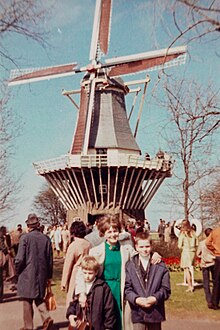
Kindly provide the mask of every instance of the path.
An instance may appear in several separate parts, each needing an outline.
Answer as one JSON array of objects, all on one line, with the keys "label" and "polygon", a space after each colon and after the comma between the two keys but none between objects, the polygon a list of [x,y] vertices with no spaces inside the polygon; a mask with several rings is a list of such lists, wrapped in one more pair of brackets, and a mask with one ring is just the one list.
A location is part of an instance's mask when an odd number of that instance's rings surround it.
[{"label": "path", "polygon": [[[22,317],[22,303],[17,300],[16,293],[12,293],[6,285],[5,291],[4,302],[0,306],[0,330],[19,330],[23,326]],[[185,320],[173,319],[169,319],[163,323],[163,330],[205,330],[209,329],[214,330],[220,330],[220,321],[202,320]],[[54,321],[54,330],[68,330],[68,323],[65,317],[66,310],[65,306],[58,306],[57,310],[50,313]],[[35,313],[34,318],[35,329],[38,330],[42,329],[42,323],[38,312],[36,309]],[[220,320],[220,310],[216,311],[219,315]]]}]

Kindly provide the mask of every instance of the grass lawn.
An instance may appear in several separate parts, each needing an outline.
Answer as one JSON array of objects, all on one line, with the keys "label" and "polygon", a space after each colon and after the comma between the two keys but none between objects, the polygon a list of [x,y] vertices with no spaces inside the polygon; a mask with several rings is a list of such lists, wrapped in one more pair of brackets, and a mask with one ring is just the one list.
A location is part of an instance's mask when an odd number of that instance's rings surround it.
[{"label": "grass lawn", "polygon": [[[218,311],[208,309],[205,298],[204,291],[202,286],[198,286],[193,293],[189,293],[185,292],[188,287],[176,284],[183,282],[184,277],[183,272],[170,272],[171,282],[171,287],[172,293],[170,298],[166,303],[166,309],[167,319],[185,319],[220,320],[220,310],[216,310]],[[53,289],[56,299],[58,305],[65,305],[66,293],[61,291],[60,288],[61,278],[62,274],[63,260],[62,258],[59,259],[55,258],[54,262]],[[202,283],[202,275],[201,271],[195,271],[194,275],[196,283]]]},{"label": "grass lawn", "polygon": [[58,305],[65,305],[66,301],[66,292],[61,291],[61,281],[63,265],[64,261],[63,258],[56,258],[54,259],[53,276],[53,280],[54,286],[53,284],[52,289],[56,299]]},{"label": "grass lawn", "polygon": [[[171,284],[171,288],[172,292],[170,297],[166,304],[167,318],[172,319],[200,319],[204,320],[208,319],[213,320],[220,320],[220,310],[216,310],[218,311],[208,309],[207,304],[205,298],[204,290],[202,285],[195,287],[195,291],[192,293],[186,292],[187,286],[178,285],[176,284],[183,283],[184,275],[182,271],[180,272],[170,272]],[[194,271],[195,282],[202,284],[202,271]]]}]

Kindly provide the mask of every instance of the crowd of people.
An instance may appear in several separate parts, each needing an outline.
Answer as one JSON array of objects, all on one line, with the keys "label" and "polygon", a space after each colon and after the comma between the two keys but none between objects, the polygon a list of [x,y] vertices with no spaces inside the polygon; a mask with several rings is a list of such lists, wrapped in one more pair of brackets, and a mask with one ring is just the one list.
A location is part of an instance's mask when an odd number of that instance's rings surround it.
[{"label": "crowd of people", "polygon": [[[161,324],[165,319],[165,310],[164,303],[171,293],[169,272],[160,255],[153,248],[150,232],[150,223],[146,220],[142,221],[129,218],[125,221],[120,221],[118,216],[109,214],[98,216],[93,226],[87,225],[78,218],[73,221],[69,228],[67,224],[47,228],[41,225],[36,214],[29,214],[26,222],[27,230],[23,230],[20,224],[9,234],[4,226],[0,228],[0,303],[3,299],[3,272],[7,263],[7,276],[11,279],[23,304],[23,315],[24,325],[23,330],[33,329],[33,302],[37,306],[43,322],[43,330],[52,329],[53,321],[47,310],[44,299],[47,286],[51,286],[54,256],[64,258],[61,282],[61,290],[66,292],[66,315],[69,322],[69,329],[76,329],[86,320],[89,329],[100,330],[104,329],[121,330],[161,330]],[[206,239],[200,242],[194,229],[188,220],[184,220],[178,225],[179,237],[175,235],[175,221],[171,224],[161,219],[158,228],[159,241],[169,245],[175,241],[181,252],[180,266],[184,270],[187,286],[187,292],[194,292],[193,269],[195,257],[201,258],[201,265],[205,295],[208,307],[212,309],[219,309],[220,291],[220,227],[213,230],[209,227],[205,231]],[[211,289],[211,277],[213,281],[213,289]]]},{"label": "crowd of people", "polygon": [[157,230],[160,241],[163,242],[167,243],[169,245],[177,242],[177,237],[175,233],[175,229],[176,221],[171,222],[169,221],[167,222],[161,218],[159,223],[158,228]]}]

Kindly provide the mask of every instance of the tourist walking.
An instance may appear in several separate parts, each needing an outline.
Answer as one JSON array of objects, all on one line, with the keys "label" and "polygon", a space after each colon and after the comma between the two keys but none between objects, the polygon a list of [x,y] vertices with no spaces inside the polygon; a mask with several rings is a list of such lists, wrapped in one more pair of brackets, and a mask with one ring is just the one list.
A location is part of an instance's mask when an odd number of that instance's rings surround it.
[{"label": "tourist walking", "polygon": [[67,250],[67,251],[63,268],[61,283],[61,290],[67,291],[66,303],[67,307],[72,299],[75,286],[75,282],[76,274],[79,268],[81,262],[82,256],[88,254],[90,243],[84,239],[86,232],[86,228],[85,224],[81,221],[76,221],[71,224],[70,230],[70,234],[73,239]]},{"label": "tourist walking", "polygon": [[219,309],[220,293],[220,226],[212,231],[206,240],[206,245],[209,250],[212,251],[215,256],[214,275],[214,281],[213,286],[212,297],[211,299],[212,305],[209,307],[216,310]]},{"label": "tourist walking", "polygon": [[160,239],[160,242],[164,242],[165,228],[165,222],[161,217],[160,222],[158,226],[158,231],[157,229],[158,233]]},{"label": "tourist walking", "polygon": [[6,263],[6,256],[8,256],[8,249],[5,243],[6,228],[7,227],[3,226],[1,227],[0,228],[0,303],[4,302],[3,301],[4,284],[3,273],[4,267]]},{"label": "tourist walking", "polygon": [[[211,292],[210,283],[211,277],[213,282],[214,282],[214,271],[215,257],[213,253],[207,248],[206,243],[206,239],[205,239],[201,241],[200,240],[199,245],[197,251],[197,256],[202,259],[201,260],[200,265],[202,269],[203,281],[203,286],[207,303],[209,308],[212,307],[211,298]],[[206,228],[205,233],[205,234],[207,238],[212,231],[212,229],[210,228]]]},{"label": "tourist walking", "polygon": [[192,272],[193,272],[192,268],[194,264],[194,262],[197,246],[198,248],[198,239],[196,235],[194,230],[192,230],[191,226],[189,221],[185,220],[183,220],[181,224],[180,235],[178,239],[178,248],[182,250],[181,254],[180,267],[183,268],[186,276],[186,281],[188,285],[188,289],[185,291],[189,292],[193,292],[194,291],[193,282],[192,278],[193,278]]},{"label": "tourist walking", "polygon": [[62,230],[61,229],[61,234],[63,245],[63,249],[64,259],[67,251],[67,249],[70,243],[70,232],[68,228],[68,225],[66,224],[64,224]]},{"label": "tourist walking", "polygon": [[18,277],[17,293],[23,302],[23,316],[24,326],[21,330],[30,330],[34,329],[33,320],[34,311],[33,308],[33,302],[34,302],[39,312],[43,322],[43,330],[51,329],[53,321],[48,312],[44,300],[46,288],[52,278],[53,262],[52,248],[50,239],[39,231],[39,221],[36,214],[29,214],[26,223],[29,231],[27,234],[23,234],[20,238],[18,250],[15,260],[15,266]]}]

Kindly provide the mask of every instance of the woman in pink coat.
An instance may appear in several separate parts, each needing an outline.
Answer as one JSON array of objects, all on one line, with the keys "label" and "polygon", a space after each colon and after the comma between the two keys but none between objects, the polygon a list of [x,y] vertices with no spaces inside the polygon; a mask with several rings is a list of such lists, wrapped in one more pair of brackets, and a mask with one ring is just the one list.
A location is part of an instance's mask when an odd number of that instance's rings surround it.
[{"label": "woman in pink coat", "polygon": [[69,246],[67,251],[63,268],[61,284],[61,290],[65,291],[66,289],[67,293],[66,304],[68,307],[71,300],[72,302],[72,297],[75,286],[75,280],[76,274],[80,265],[81,260],[84,255],[88,254],[90,246],[90,243],[84,239],[86,232],[86,228],[85,224],[81,221],[73,222],[70,228],[70,233],[73,238],[73,240]]}]

